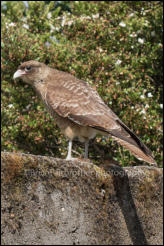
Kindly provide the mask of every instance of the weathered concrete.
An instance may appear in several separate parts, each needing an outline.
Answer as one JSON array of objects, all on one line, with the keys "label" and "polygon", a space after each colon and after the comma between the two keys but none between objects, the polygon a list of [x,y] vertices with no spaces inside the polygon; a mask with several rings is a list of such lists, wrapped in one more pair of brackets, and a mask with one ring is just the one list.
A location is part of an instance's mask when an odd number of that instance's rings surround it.
[{"label": "weathered concrete", "polygon": [[4,152],[2,155],[2,245],[73,245],[77,244],[82,245],[144,245],[148,244],[155,245],[162,245],[162,169],[145,166],[131,167],[123,168],[112,164],[105,168],[97,166],[83,160],[79,160],[69,161],[47,157]]}]

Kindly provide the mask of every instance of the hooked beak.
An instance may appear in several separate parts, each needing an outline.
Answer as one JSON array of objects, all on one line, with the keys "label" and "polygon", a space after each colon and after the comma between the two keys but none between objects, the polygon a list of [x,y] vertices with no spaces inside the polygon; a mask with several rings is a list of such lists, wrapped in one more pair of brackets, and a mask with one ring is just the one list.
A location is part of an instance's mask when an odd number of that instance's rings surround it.
[{"label": "hooked beak", "polygon": [[21,76],[26,74],[26,72],[20,69],[19,69],[14,73],[13,78],[14,79],[21,77]]}]

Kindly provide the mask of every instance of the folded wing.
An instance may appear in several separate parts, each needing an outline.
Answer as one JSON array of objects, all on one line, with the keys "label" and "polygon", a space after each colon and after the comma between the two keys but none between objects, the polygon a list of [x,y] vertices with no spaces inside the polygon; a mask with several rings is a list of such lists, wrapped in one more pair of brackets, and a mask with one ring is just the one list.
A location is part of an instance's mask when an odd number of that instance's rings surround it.
[{"label": "folded wing", "polygon": [[103,132],[107,133],[120,144],[133,153],[137,158],[145,161],[152,164],[156,164],[151,152],[146,146],[118,117],[102,100],[96,91],[83,81],[77,79],[71,75],[67,74],[68,76],[66,81],[65,76],[62,77],[62,71],[57,84],[52,81],[48,84],[45,98],[47,105],[53,109],[56,113],[65,118],[67,118],[77,124],[84,126],[89,126]]}]

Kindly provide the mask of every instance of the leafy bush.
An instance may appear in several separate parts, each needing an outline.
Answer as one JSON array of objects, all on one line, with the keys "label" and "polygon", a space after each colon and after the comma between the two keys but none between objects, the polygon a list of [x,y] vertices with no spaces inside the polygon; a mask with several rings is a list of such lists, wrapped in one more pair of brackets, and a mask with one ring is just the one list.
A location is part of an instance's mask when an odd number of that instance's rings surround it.
[{"label": "leafy bush", "polygon": [[[14,82],[12,78],[14,73],[21,62],[34,59],[48,64],[52,67],[68,72],[86,81],[95,87],[105,102],[143,141],[153,152],[160,167],[162,161],[162,87],[163,83],[162,60],[163,47],[162,36],[163,21],[162,2],[154,1],[125,1],[121,2],[87,1],[65,1],[61,4],[53,1],[28,1],[28,8],[22,1],[2,1],[2,65],[2,150],[29,152],[35,154],[49,155],[59,157],[65,156],[67,151],[67,144],[66,140],[57,127],[55,122],[47,112],[31,88],[20,81]],[[99,137],[91,141],[90,156],[99,162],[112,157],[123,165],[140,163],[127,151],[118,146],[109,138]],[[83,145],[76,142],[76,152],[82,153]]]}]

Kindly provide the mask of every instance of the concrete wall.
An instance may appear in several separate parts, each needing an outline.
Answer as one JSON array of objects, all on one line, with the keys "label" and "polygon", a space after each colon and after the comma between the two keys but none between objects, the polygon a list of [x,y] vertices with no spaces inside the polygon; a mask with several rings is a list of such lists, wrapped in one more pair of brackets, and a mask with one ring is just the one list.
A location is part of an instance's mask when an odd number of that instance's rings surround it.
[{"label": "concrete wall", "polygon": [[47,157],[4,152],[2,155],[2,245],[91,245],[158,245],[162,244],[163,231],[162,226],[163,222],[162,215],[162,169],[145,166],[131,167],[123,168],[113,164],[104,166],[103,164],[99,167],[91,163],[80,160],[69,161]]}]

